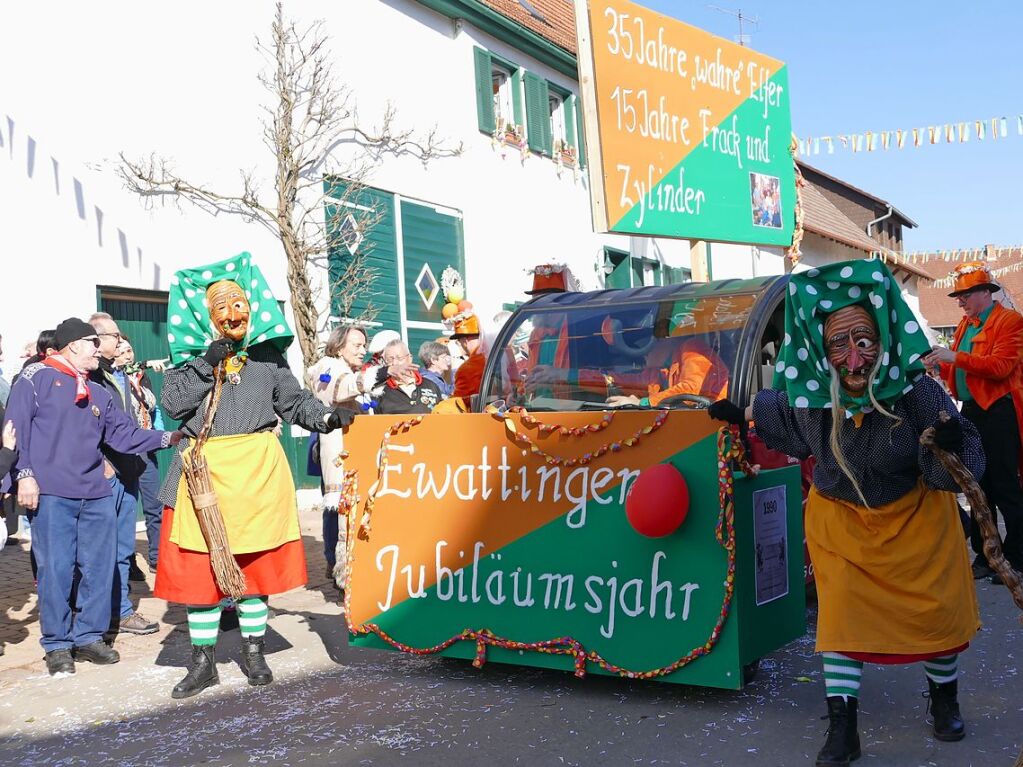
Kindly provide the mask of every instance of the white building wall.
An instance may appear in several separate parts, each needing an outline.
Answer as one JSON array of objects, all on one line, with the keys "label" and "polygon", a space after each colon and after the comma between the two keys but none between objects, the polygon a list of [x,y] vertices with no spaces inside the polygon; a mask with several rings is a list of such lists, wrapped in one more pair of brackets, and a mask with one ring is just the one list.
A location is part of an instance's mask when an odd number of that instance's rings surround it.
[{"label": "white building wall", "polygon": [[[765,247],[715,242],[710,244],[713,279],[737,278],[741,279],[785,273],[784,250],[778,247]],[[806,231],[801,244],[801,258],[792,271],[804,271],[813,267],[847,260],[862,259],[865,252]]]},{"label": "white building wall", "polygon": [[794,271],[804,271],[808,269],[842,261],[863,259],[867,256],[862,250],[854,248],[810,232],[806,232],[801,244],[802,256],[798,264],[794,267]]},{"label": "white building wall", "polygon": [[[70,315],[86,316],[96,309],[96,285],[166,290],[174,270],[247,250],[253,252],[279,297],[285,298],[284,265],[272,237],[255,225],[171,206],[149,213],[122,188],[109,166],[121,150],[133,158],[156,151],[173,159],[177,170],[195,182],[230,191],[238,189],[238,168],[254,168],[263,176],[269,166],[258,130],[260,89],[255,77],[261,62],[252,45],[256,18],[266,27],[271,4],[182,4],[166,6],[113,2],[100,6],[36,3],[16,4],[7,9],[4,28],[23,32],[6,35],[0,50],[0,67],[9,74],[0,83],[0,203],[5,213],[0,239],[6,294],[0,321],[10,359],[14,347]],[[28,176],[30,138],[35,142],[34,173]],[[81,215],[76,200],[75,179],[80,184]]]},{"label": "white building wall", "polygon": [[[239,218],[168,205],[147,212],[115,179],[111,165],[120,151],[133,158],[155,153],[171,158],[178,173],[196,183],[228,192],[240,190],[238,169],[252,169],[272,200],[274,160],[261,142],[261,107],[269,98],[255,77],[267,64],[254,47],[255,36],[267,39],[274,6],[269,0],[188,1],[164,6],[114,0],[101,5],[61,4],[59,24],[49,3],[16,3],[5,9],[5,28],[25,33],[6,36],[0,55],[0,138],[0,207],[5,213],[0,242],[7,292],[0,323],[9,351],[70,314],[85,316],[96,309],[96,285],[166,290],[174,270],[250,250],[279,298],[287,298],[283,253],[272,234]],[[287,6],[300,25],[323,18],[338,80],[350,86],[364,124],[373,127],[389,101],[397,107],[399,125],[425,132],[435,125],[451,146],[463,142],[463,156],[435,161],[425,168],[411,157],[382,160],[369,182],[375,186],[463,212],[468,295],[485,318],[507,301],[522,300],[530,281],[524,270],[547,260],[567,261],[587,289],[601,286],[600,258],[604,244],[657,257],[668,265],[689,267],[689,242],[595,235],[592,230],[586,177],[531,153],[524,161],[512,149],[502,153],[477,128],[472,46],[482,45],[575,92],[577,84],[471,27],[457,24],[409,0],[364,0],[343,3],[313,0]],[[29,137],[36,147],[32,177],[28,173]]]},{"label": "white building wall", "polygon": [[727,243],[709,242],[712,275],[713,280],[728,279],[745,279],[785,273],[783,249],[776,247],[764,247]]}]

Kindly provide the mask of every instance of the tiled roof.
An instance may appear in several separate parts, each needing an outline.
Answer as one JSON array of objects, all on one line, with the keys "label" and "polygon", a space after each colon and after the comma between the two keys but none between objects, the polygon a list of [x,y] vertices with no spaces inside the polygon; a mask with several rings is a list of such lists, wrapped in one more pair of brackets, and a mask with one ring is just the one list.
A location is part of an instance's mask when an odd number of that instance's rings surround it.
[{"label": "tiled roof", "polygon": [[[955,300],[947,296],[951,289],[922,283],[919,291],[921,312],[932,327],[943,327],[956,326],[963,315]],[[1003,274],[995,279],[1003,286],[1003,293],[1008,293],[1007,300],[1002,295],[996,294],[995,298],[1019,310],[1023,307],[1023,270]],[[941,279],[947,276],[957,264],[938,259],[923,262],[921,266],[933,279]],[[1023,249],[1017,249],[1002,254],[987,263],[992,270],[1005,267],[1023,261]]]},{"label": "tiled roof", "polygon": [[811,183],[807,182],[802,189],[802,199],[804,214],[804,229],[830,238],[849,246],[868,252],[879,250],[879,244],[869,237],[844,214]]},{"label": "tiled roof", "polygon": [[[879,243],[867,235],[829,200],[822,193],[812,182],[808,181],[802,188],[802,199],[804,215],[804,229],[868,253],[879,251],[881,247]],[[926,273],[915,265],[898,263],[892,267],[903,270],[918,277],[927,277]]]},{"label": "tiled roof", "polygon": [[[568,0],[526,0],[525,4],[516,0],[478,0],[483,4],[524,26],[549,41],[571,53],[576,54],[576,35],[573,4]],[[539,19],[527,10],[526,4],[535,9],[543,18]]]},{"label": "tiled roof", "polygon": [[[797,160],[797,165],[804,171],[808,171],[819,175],[841,185],[846,188],[883,206],[890,206],[891,203],[873,194],[855,186],[846,181],[831,175],[814,166],[810,165],[802,160]],[[914,228],[918,226],[915,222],[895,207],[891,205],[893,214],[902,220],[905,225]]]}]

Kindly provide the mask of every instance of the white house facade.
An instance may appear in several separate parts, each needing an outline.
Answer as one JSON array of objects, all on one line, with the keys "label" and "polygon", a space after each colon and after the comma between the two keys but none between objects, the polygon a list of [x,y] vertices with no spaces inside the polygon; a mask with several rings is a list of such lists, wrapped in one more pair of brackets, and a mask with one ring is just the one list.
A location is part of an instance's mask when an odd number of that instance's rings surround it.
[{"label": "white house facade", "polygon": [[[261,117],[270,97],[256,77],[269,66],[253,43],[268,38],[275,7],[269,0],[147,5],[115,0],[99,5],[61,4],[59,25],[48,3],[18,3],[5,10],[6,42],[0,52],[0,179],[0,246],[7,289],[0,324],[10,371],[23,344],[67,316],[109,310],[131,334],[141,357],[164,357],[166,291],[174,271],[249,250],[280,300],[289,300],[282,247],[267,230],[238,216],[216,215],[162,198],[146,210],[113,173],[117,157],[165,156],[180,175],[208,188],[240,193],[239,169],[250,170],[272,200],[274,159],[262,142]],[[593,233],[573,53],[497,9],[498,0],[310,0],[284,8],[300,26],[322,18],[337,82],[352,91],[363,126],[371,131],[390,103],[398,126],[437,134],[446,146],[463,150],[424,165],[412,156],[382,157],[368,178],[367,200],[381,210],[380,224],[353,247],[369,247],[378,277],[372,296],[379,326],[398,330],[412,344],[440,335],[439,275],[448,264],[463,271],[467,294],[485,324],[494,314],[527,298],[530,267],[552,261],[567,263],[586,289],[684,281],[692,275],[693,255],[706,257],[696,276],[749,276],[784,272],[779,250]],[[816,251],[835,244],[804,241],[808,264]],[[570,3],[554,3],[564,33]],[[338,312],[323,295],[324,316]],[[349,143],[334,150],[343,162]],[[315,275],[322,285],[330,284],[325,271]],[[347,257],[339,247],[334,262]]]},{"label": "white house facade", "polygon": [[[51,25],[46,4],[20,4],[9,9],[8,28],[27,30],[0,51],[5,72],[22,72],[0,85],[0,203],[7,214],[0,235],[9,295],[0,329],[10,351],[69,314],[87,315],[118,300],[156,305],[176,269],[250,250],[281,300],[288,298],[282,249],[266,231],[241,219],[165,202],[148,211],[119,184],[112,167],[120,151],[132,159],[154,153],[171,158],[176,171],[196,183],[229,192],[240,190],[239,169],[250,169],[270,196],[275,162],[261,141],[261,107],[269,98],[256,79],[267,64],[252,45],[256,36],[266,39],[274,10],[270,2],[185,3],[163,8],[116,2],[97,7],[65,6],[61,25]],[[357,3],[307,2],[286,7],[300,25],[321,18],[330,41],[336,75],[357,100],[361,123],[371,129],[390,102],[397,111],[396,124],[424,133],[434,127],[446,146],[462,146],[462,154],[423,165],[412,157],[382,158],[367,181],[384,210],[373,258],[380,275],[377,321],[399,330],[412,341],[440,334],[440,304],[430,286],[447,264],[464,269],[467,293],[484,319],[525,297],[531,266],[550,261],[567,262],[586,289],[602,286],[607,271],[636,255],[611,282],[684,280],[689,274],[689,243],[593,234],[586,175],[578,150],[577,82],[566,71],[572,57],[504,18],[474,26],[471,19],[451,15],[482,4],[362,0]],[[505,141],[501,123],[519,126],[524,147]],[[489,130],[481,114],[481,91],[492,105]],[[47,28],[47,46],[28,31]]]}]

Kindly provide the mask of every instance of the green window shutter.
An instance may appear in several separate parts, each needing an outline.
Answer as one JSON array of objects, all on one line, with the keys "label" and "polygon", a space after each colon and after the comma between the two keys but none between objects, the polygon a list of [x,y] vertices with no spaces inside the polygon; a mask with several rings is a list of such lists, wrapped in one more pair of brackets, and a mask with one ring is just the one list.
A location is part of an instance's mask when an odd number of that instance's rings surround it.
[{"label": "green window shutter", "polygon": [[[329,197],[344,198],[346,194],[346,182],[340,178],[324,182],[329,196],[325,204],[328,240],[330,244],[328,252],[328,277],[331,288],[331,314],[338,317],[346,316],[339,297],[339,289],[346,272],[356,257],[337,235],[336,226],[343,226],[349,212],[357,224],[362,217],[373,222],[371,227],[366,227],[356,252],[362,256],[359,264],[370,281],[355,300],[347,316],[372,320],[382,324],[371,332],[382,329],[401,330],[401,318],[397,299],[400,282],[397,266],[397,249],[394,195],[367,187],[359,188],[348,194],[348,202],[369,209],[372,213],[360,212],[358,208],[348,209],[330,201]],[[366,317],[367,312],[374,316]]]},{"label": "green window shutter", "polygon": [[549,94],[548,86],[545,80],[528,71],[524,75],[525,91],[527,140],[530,149],[537,152],[548,155],[552,155],[551,127],[548,98]]},{"label": "green window shutter", "polygon": [[579,99],[574,96],[572,98],[575,108],[575,123],[579,161],[579,168],[586,168],[586,161],[585,142],[583,125],[581,99]]},{"label": "green window shutter", "polygon": [[667,267],[667,274],[666,276],[668,280],[667,284],[681,284],[689,281],[689,277],[688,270],[683,267]]},{"label": "green window shutter", "polygon": [[573,95],[568,95],[564,102],[563,112],[565,121],[567,142],[570,147],[578,147],[576,136],[576,116],[577,112],[576,105],[576,97]]},{"label": "green window shutter", "polygon": [[641,259],[635,258],[630,258],[629,261],[631,269],[632,279],[632,287],[640,287],[644,285],[643,264]]},{"label": "green window shutter", "polygon": [[480,131],[491,134],[495,131],[495,119],[493,103],[492,61],[490,53],[478,47],[474,47],[474,57],[477,103],[478,126]]},{"label": "green window shutter", "polygon": [[623,289],[632,287],[632,283],[631,274],[629,268],[629,261],[626,259],[615,266],[611,274],[606,277],[605,284],[606,288]]},{"label": "green window shutter", "polygon": [[604,252],[605,263],[610,263],[613,267],[611,273],[605,277],[605,288],[622,289],[632,287],[631,260],[627,252],[605,247]]},{"label": "green window shutter", "polygon": [[516,125],[525,125],[524,110],[522,100],[523,85],[522,70],[516,67],[512,75],[512,99],[514,120]]}]

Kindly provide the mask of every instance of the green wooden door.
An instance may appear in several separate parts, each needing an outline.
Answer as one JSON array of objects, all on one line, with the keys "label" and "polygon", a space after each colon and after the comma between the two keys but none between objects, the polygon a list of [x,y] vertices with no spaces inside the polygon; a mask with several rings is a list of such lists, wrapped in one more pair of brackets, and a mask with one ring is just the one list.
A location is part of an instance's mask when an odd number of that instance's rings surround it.
[{"label": "green wooden door", "polygon": [[[137,361],[166,360],[170,357],[167,339],[167,293],[159,291],[121,292],[101,289],[99,297],[99,310],[109,313],[117,323],[121,332],[130,338]],[[159,402],[163,384],[163,374],[150,370],[147,374]],[[165,450],[157,453],[161,484],[166,474],[170,461],[170,452]],[[179,423],[164,416],[164,428],[176,429]]]},{"label": "green wooden door", "polygon": [[[346,270],[355,259],[360,259],[364,269],[371,270],[369,285],[354,303],[348,318],[355,320],[365,319],[369,309],[372,321],[367,323],[370,336],[383,329],[396,330],[406,341],[415,357],[423,341],[433,340],[444,334],[441,312],[444,301],[440,283],[443,270],[450,265],[465,277],[465,260],[462,217],[459,212],[379,190],[365,188],[349,194],[343,202],[326,205],[327,221],[333,227],[341,227],[351,214],[353,222],[361,216],[367,223],[361,232],[362,239],[342,236],[332,237],[336,242],[329,255],[332,315],[340,319],[346,319],[340,295]],[[346,192],[343,180],[335,180],[327,189],[330,194],[339,200]]]},{"label": "green wooden door", "polygon": [[[332,243],[328,256],[328,272],[331,289],[331,314],[339,319],[368,320],[370,335],[384,328],[401,332],[401,318],[398,300],[399,282],[395,225],[395,202],[392,194],[364,187],[345,196],[347,184],[342,180],[325,182],[328,194],[340,200],[337,204],[327,203],[325,212],[328,225],[328,237]],[[340,298],[345,289],[346,271],[355,262],[369,282],[360,292],[347,313]]]},{"label": "green wooden door", "polygon": [[418,349],[423,342],[433,340],[444,334],[441,311],[445,301],[440,285],[441,277],[445,268],[452,267],[465,277],[463,234],[461,215],[456,212],[421,203],[399,198],[402,239],[402,284],[405,311],[403,330],[413,356],[418,360]]},{"label": "green wooden door", "polygon": [[434,323],[440,326],[441,309],[445,301],[440,288],[441,275],[447,266],[455,268],[464,276],[464,260],[461,217],[434,207],[402,199],[400,203],[404,270],[403,277],[406,311],[405,321]]}]

